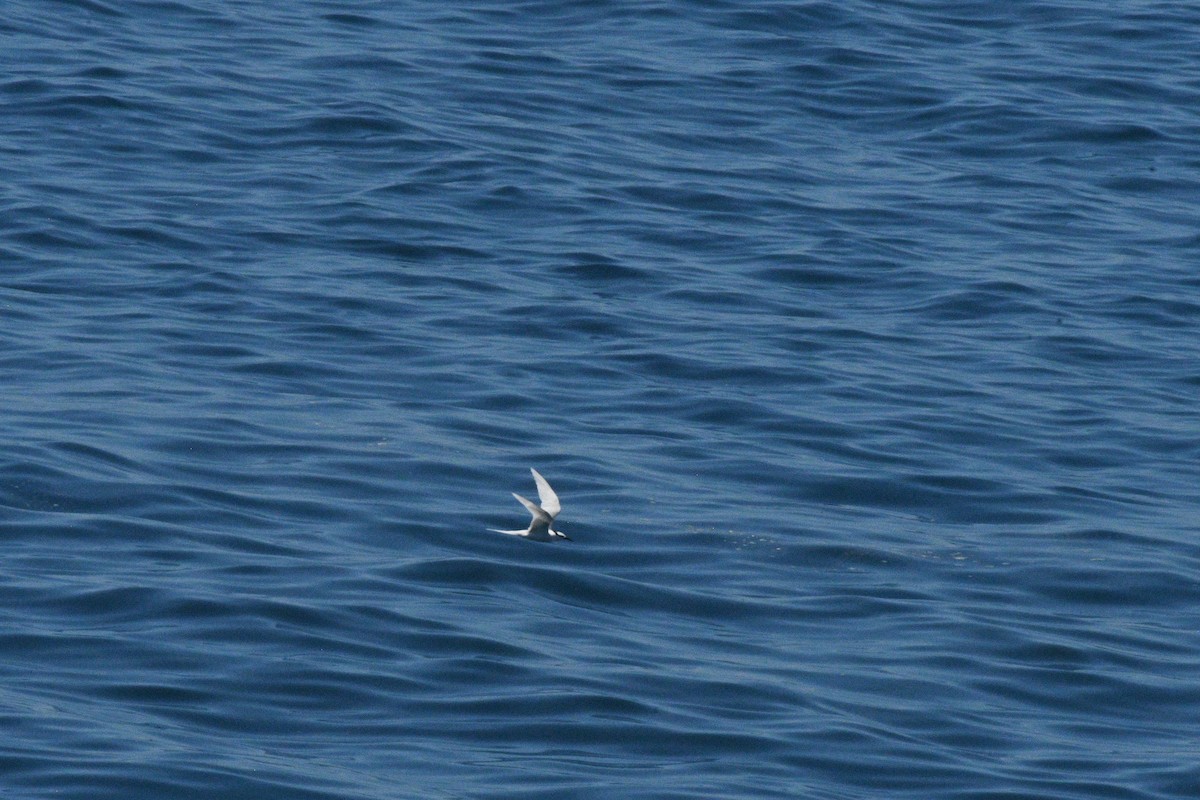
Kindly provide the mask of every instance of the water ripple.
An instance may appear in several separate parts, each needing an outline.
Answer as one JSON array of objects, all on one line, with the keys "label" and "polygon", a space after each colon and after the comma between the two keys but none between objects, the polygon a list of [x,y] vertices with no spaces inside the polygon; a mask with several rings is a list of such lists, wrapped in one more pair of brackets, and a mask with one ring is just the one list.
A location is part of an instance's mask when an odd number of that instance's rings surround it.
[{"label": "water ripple", "polygon": [[[192,2],[8,2],[0,95],[0,370],[5,381],[0,516],[6,559],[0,587],[0,781],[10,792],[71,797],[590,797],[1185,798],[1200,790],[1194,751],[1199,457],[1195,254],[1196,28],[1187,8],[828,3],[481,4],[327,9],[247,3],[205,9]],[[528,493],[531,465],[554,481],[573,542],[543,547],[486,531],[524,522],[510,492]]]}]

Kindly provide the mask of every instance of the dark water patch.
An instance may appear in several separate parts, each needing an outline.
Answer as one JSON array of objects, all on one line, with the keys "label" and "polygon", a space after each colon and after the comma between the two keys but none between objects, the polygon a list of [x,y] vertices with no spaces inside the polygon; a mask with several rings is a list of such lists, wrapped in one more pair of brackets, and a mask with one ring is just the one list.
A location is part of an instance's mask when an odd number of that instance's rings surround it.
[{"label": "dark water patch", "polygon": [[78,618],[92,620],[96,623],[113,623],[143,618],[152,613],[162,602],[161,594],[145,587],[123,587],[91,590],[65,597],[58,598],[54,603],[55,610],[59,613]]},{"label": "dark water patch", "polygon": [[384,25],[383,21],[375,17],[361,14],[351,13],[328,13],[321,15],[323,19],[333,23],[339,25],[357,28],[369,28]]},{"label": "dark water patch", "polygon": [[105,687],[97,692],[98,696],[108,698],[116,702],[159,707],[195,705],[210,701],[213,697],[210,692],[184,686],[145,684],[127,684],[129,685]]},{"label": "dark water patch", "polygon": [[28,94],[42,94],[54,91],[54,84],[48,81],[31,78],[21,78],[7,81],[0,85],[0,92],[7,94],[19,95]]},{"label": "dark water patch", "polygon": [[1014,291],[1008,287],[990,288],[977,288],[945,294],[933,300],[920,309],[920,313],[938,319],[955,321],[974,320],[992,316],[1026,315],[1040,311],[1036,304],[1016,299],[1018,295],[1029,295],[1018,287]]},{"label": "dark water patch", "polygon": [[862,284],[868,282],[867,275],[858,275],[843,270],[825,269],[817,267],[778,267],[761,269],[754,275],[764,281],[785,286],[840,286]]},{"label": "dark water patch", "polygon": [[1200,592],[1182,575],[1174,571],[1124,568],[1111,565],[1096,565],[1089,568],[1060,568],[1041,572],[1027,571],[1029,581],[1027,585],[1039,595],[1069,606],[1173,606],[1194,601]]},{"label": "dark water patch", "polygon": [[1162,133],[1147,125],[1130,125],[1126,124],[1089,128],[1068,129],[1057,135],[1066,141],[1098,144],[1145,143],[1164,138]]},{"label": "dark water patch", "polygon": [[574,279],[594,282],[600,285],[623,281],[632,281],[643,280],[651,277],[651,272],[622,262],[616,259],[600,254],[585,252],[563,254],[564,265],[558,267],[558,271]]},{"label": "dark water patch", "polygon": [[99,2],[96,0],[60,0],[60,5],[70,9],[81,10],[107,17],[123,17],[127,16],[115,8],[108,4]]}]

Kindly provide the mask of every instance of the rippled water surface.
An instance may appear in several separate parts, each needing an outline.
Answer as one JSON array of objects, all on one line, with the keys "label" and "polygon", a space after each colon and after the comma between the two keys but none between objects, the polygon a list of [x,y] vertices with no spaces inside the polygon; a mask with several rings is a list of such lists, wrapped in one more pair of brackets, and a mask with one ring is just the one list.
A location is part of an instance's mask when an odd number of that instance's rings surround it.
[{"label": "rippled water surface", "polygon": [[[9,0],[0,12],[0,515],[0,795],[65,798],[997,798],[1159,799],[1200,797],[1200,271],[1200,14],[1188,3],[713,2],[353,2]],[[570,543],[540,544],[487,532],[528,521],[509,493],[534,494],[531,466],[556,486]]]}]

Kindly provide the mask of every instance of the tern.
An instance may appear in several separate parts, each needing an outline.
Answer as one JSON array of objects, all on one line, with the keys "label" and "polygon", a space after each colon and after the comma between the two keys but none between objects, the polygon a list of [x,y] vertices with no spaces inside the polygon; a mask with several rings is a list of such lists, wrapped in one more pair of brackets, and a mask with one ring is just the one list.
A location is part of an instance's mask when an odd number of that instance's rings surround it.
[{"label": "tern", "polygon": [[559,499],[544,477],[534,469],[530,468],[537,487],[540,505],[534,503],[518,494],[512,494],[532,514],[532,519],[527,529],[519,530],[510,530],[488,529],[492,531],[510,535],[520,536],[536,541],[571,540],[568,536],[552,529],[552,523],[561,510]]}]

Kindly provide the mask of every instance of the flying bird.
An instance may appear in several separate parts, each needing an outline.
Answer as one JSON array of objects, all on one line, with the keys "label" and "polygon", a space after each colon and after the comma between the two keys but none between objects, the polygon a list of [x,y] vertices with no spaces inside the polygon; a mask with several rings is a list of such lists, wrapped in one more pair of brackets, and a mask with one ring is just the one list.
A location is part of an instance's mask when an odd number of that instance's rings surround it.
[{"label": "flying bird", "polygon": [[492,531],[510,535],[520,536],[536,541],[571,540],[567,535],[552,529],[552,523],[561,510],[559,499],[544,477],[534,469],[530,468],[537,487],[540,503],[536,504],[517,493],[512,494],[531,513],[532,518],[528,528],[521,530],[510,530],[488,529]]}]

